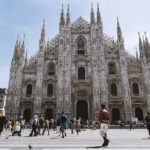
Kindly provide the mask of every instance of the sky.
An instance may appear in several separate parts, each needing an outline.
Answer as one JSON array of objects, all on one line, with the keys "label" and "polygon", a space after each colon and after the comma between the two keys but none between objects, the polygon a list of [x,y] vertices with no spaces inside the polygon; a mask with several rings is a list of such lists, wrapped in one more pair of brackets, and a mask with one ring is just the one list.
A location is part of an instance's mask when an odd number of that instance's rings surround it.
[{"label": "sky", "polygon": [[11,62],[13,56],[15,44],[18,34],[22,40],[25,33],[25,39],[26,49],[28,53],[28,57],[30,57],[38,51],[40,34],[42,26],[43,19],[45,19],[46,29],[46,39],[49,40],[55,37],[59,32],[59,26],[60,14],[63,3],[66,15],[67,5],[68,3],[70,7],[71,19],[73,23],[80,15],[88,21],[90,21],[90,17],[91,3],[93,3],[94,10],[96,14],[97,3],[99,3],[103,25],[104,33],[116,39],[116,34],[117,16],[119,19],[120,25],[122,29],[122,33],[125,41],[125,48],[130,54],[135,55],[135,52],[138,47],[138,32],[142,33],[147,32],[148,39],[150,35],[150,10],[149,8],[150,4],[150,0],[0,0],[0,88],[8,88],[9,75]]}]

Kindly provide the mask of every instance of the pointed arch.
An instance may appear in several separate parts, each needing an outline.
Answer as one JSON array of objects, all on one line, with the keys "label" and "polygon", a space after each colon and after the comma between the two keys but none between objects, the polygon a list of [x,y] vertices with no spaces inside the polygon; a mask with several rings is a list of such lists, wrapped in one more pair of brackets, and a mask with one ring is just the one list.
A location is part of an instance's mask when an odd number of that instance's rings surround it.
[{"label": "pointed arch", "polygon": [[80,54],[85,54],[85,49],[86,41],[84,37],[83,36],[79,36],[76,41],[77,45],[77,53]]},{"label": "pointed arch", "polygon": [[49,97],[53,96],[54,89],[53,88],[53,84],[49,83],[51,84],[48,84],[47,89],[47,96]]},{"label": "pointed arch", "polygon": [[116,83],[111,83],[111,95],[113,96],[117,96],[117,87]]},{"label": "pointed arch", "polygon": [[27,123],[28,122],[32,119],[31,118],[32,112],[30,108],[27,108],[24,110],[23,117]]},{"label": "pointed arch", "polygon": [[32,95],[32,85],[31,84],[27,84],[26,89],[26,95],[27,97],[31,97]]},{"label": "pointed arch", "polygon": [[55,64],[51,62],[50,62],[47,67],[47,74],[50,75],[55,75]]},{"label": "pointed arch", "polygon": [[139,88],[137,83],[133,83],[133,94],[135,95],[139,95]]},{"label": "pointed arch", "polygon": [[85,79],[85,68],[83,67],[79,67],[78,70],[78,79]]},{"label": "pointed arch", "polygon": [[112,111],[112,122],[114,123],[119,120],[120,120],[120,110],[117,108],[113,108]]},{"label": "pointed arch", "polygon": [[143,110],[140,108],[135,108],[135,117],[139,119],[138,120],[142,121],[143,119]]},{"label": "pointed arch", "polygon": [[116,74],[117,73],[116,64],[114,62],[110,62],[108,65],[108,74]]}]

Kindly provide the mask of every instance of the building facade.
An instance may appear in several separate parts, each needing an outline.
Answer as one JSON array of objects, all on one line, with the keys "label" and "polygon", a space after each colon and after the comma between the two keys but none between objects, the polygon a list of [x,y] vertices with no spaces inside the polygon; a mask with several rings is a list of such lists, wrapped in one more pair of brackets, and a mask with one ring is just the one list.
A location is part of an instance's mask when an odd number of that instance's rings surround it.
[{"label": "building facade", "polygon": [[39,42],[39,49],[36,55],[28,59],[25,53],[25,45],[24,40],[22,41],[17,40],[14,51],[14,55],[11,63],[9,83],[7,99],[6,112],[8,117],[17,117],[21,115],[27,120],[28,120],[35,114],[47,116],[49,118],[58,118],[63,110],[70,117],[80,117],[84,119],[97,119],[101,103],[105,103],[110,111],[111,117],[111,121],[122,120],[126,121],[131,119],[133,117],[137,117],[140,121],[150,109],[150,46],[147,37],[141,40],[139,35],[139,51],[140,55],[135,57],[129,54],[125,49],[124,44],[124,40],[119,22],[117,20],[117,40],[112,39],[103,33],[103,25],[98,4],[97,6],[96,18],[93,8],[91,6],[90,23],[81,17],[71,23],[69,8],[68,6],[66,17],[65,17],[63,8],[60,16],[59,33],[55,38],[50,41],[47,41],[45,36],[46,32],[45,27],[45,21],[43,21],[43,25]]}]

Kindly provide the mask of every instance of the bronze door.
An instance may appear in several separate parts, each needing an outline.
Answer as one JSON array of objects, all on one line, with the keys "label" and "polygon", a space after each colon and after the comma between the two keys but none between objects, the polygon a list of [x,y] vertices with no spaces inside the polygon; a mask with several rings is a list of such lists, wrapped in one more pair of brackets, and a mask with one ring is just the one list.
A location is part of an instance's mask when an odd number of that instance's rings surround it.
[{"label": "bronze door", "polygon": [[23,117],[27,123],[28,122],[31,120],[31,109],[30,108],[26,108],[24,111],[24,113]]},{"label": "bronze door", "polygon": [[79,117],[84,120],[87,120],[88,118],[88,106],[86,101],[82,100],[81,100],[77,102],[76,109],[76,119],[80,118]]},{"label": "bronze door", "polygon": [[45,117],[49,119],[52,119],[53,117],[53,109],[49,108],[47,109],[46,109],[45,113]]}]

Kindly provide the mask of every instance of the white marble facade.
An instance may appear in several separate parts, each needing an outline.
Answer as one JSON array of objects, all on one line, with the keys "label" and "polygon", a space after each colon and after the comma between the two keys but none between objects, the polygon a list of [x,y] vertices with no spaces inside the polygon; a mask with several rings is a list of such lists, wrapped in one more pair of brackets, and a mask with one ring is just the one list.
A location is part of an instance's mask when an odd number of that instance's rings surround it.
[{"label": "white marble facade", "polygon": [[141,121],[148,111],[150,111],[150,47],[146,35],[142,41],[139,34],[139,52],[140,56],[135,57],[129,54],[125,49],[124,40],[120,26],[117,20],[117,41],[107,36],[103,31],[103,23],[101,19],[101,15],[99,10],[99,6],[97,6],[96,16],[92,7],[91,9],[90,18],[91,18],[90,23],[81,17],[72,23],[70,19],[69,5],[66,16],[65,18],[63,8],[60,16],[59,33],[55,38],[50,41],[47,41],[45,36],[46,32],[45,25],[45,21],[43,21],[43,25],[39,42],[39,49],[36,55],[28,59],[25,53],[25,42],[17,39],[11,65],[6,110],[7,116],[12,118],[22,115],[28,120],[35,114],[47,116],[50,118],[57,118],[63,110],[70,117],[81,117],[84,119],[97,119],[100,106],[101,103],[105,103],[111,114],[111,121],[122,120],[126,121],[131,119],[133,117],[137,117]]}]

